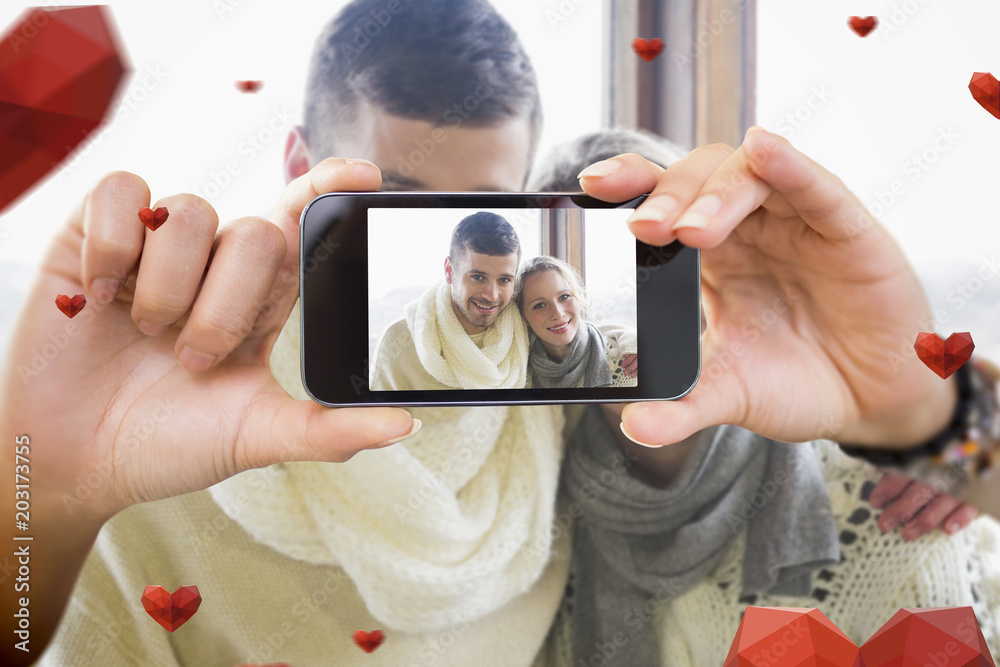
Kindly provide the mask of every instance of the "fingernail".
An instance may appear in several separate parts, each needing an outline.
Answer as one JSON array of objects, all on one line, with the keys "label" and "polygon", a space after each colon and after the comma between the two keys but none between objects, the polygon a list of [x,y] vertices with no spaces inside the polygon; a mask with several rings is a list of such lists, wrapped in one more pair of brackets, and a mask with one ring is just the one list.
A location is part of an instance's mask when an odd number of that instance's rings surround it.
[{"label": "fingernail", "polygon": [[945,531],[950,535],[956,533],[960,529],[958,521],[949,521],[945,527]]},{"label": "fingernail", "polygon": [[882,507],[884,500],[884,496],[878,494],[874,494],[870,497],[869,501],[872,507],[877,509]]},{"label": "fingernail", "polygon": [[717,195],[709,194],[701,197],[695,201],[672,227],[670,231],[675,231],[680,228],[704,228],[708,226],[710,218],[719,212],[722,204],[721,200]]},{"label": "fingernail", "polygon": [[624,425],[624,422],[620,422],[620,427],[623,434],[631,441],[638,445],[648,448],[658,448],[663,446],[661,445],[657,445],[649,444],[642,442],[638,440],[628,433]]},{"label": "fingernail", "polygon": [[199,371],[208,369],[217,359],[217,355],[205,353],[185,345],[182,349],[179,355],[179,360],[184,367],[193,371]]},{"label": "fingernail", "polygon": [[119,281],[109,278],[98,278],[93,281],[92,288],[92,293],[96,296],[98,303],[110,303],[116,296],[121,286]]},{"label": "fingernail", "polygon": [[411,436],[421,429],[422,423],[419,419],[414,418],[411,430],[406,434],[397,438],[391,439],[377,444],[376,447],[381,447],[396,444]]},{"label": "fingernail", "polygon": [[612,174],[619,170],[622,164],[619,161],[609,159],[592,164],[580,172],[577,178],[580,179],[584,177],[604,177]]},{"label": "fingernail", "polygon": [[669,216],[673,215],[679,207],[678,202],[672,196],[666,195],[657,195],[659,196],[646,201],[638,208],[634,212],[626,221],[628,224],[639,221],[665,222]]},{"label": "fingernail", "polygon": [[163,325],[157,325],[141,320],[138,323],[138,328],[146,334],[150,336],[158,336],[166,332],[169,326]]},{"label": "fingernail", "polygon": [[367,160],[361,159],[353,159],[345,159],[344,162],[345,165],[364,165],[372,167],[378,169],[377,165]]}]

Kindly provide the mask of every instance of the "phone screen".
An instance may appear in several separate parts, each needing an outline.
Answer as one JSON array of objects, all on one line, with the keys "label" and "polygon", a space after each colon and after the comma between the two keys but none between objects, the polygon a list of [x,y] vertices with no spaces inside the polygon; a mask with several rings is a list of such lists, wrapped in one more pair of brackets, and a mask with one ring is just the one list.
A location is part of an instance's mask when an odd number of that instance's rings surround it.
[{"label": "phone screen", "polygon": [[368,316],[369,390],[448,390],[459,384],[465,389],[637,386],[636,241],[624,224],[631,210],[512,208],[470,209],[410,208],[372,208],[368,210]]}]

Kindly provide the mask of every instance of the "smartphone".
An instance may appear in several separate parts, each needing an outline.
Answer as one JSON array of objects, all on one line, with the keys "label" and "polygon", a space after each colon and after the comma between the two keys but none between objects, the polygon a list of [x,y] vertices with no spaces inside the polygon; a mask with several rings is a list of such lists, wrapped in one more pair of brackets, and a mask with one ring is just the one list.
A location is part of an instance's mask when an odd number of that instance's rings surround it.
[{"label": "smartphone", "polygon": [[676,242],[662,248],[643,244],[630,233],[625,221],[646,196],[614,204],[577,193],[456,193],[372,192],[323,194],[310,202],[302,213],[300,224],[301,372],[305,389],[316,402],[333,407],[368,405],[403,406],[636,402],[679,399],[696,385],[701,364],[700,252]]}]

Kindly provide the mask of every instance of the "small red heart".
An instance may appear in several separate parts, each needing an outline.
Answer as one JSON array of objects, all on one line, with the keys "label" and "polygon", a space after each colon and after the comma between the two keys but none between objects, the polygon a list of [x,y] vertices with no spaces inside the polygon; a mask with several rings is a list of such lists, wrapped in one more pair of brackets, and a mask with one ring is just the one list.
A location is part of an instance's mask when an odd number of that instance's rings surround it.
[{"label": "small red heart", "polygon": [[202,599],[196,586],[179,586],[172,595],[159,585],[149,585],[145,589],[141,600],[144,608],[150,616],[171,633],[185,623],[195,614],[201,603]]},{"label": "small red heart", "polygon": [[664,47],[664,43],[662,39],[656,38],[648,40],[640,38],[633,40],[632,47],[634,52],[646,61],[650,62],[660,55]]},{"label": "small red heart", "polygon": [[935,333],[928,333],[920,332],[913,347],[921,361],[942,378],[946,379],[956,371],[969,360],[975,347],[973,340],[968,332],[958,333],[953,333],[944,341]]},{"label": "small red heart", "polygon": [[240,92],[247,93],[256,93],[263,85],[263,81],[247,80],[238,80],[234,82],[236,87]]},{"label": "small red heart", "polygon": [[161,225],[165,223],[169,216],[168,211],[166,207],[158,207],[155,211],[147,207],[142,207],[139,211],[138,215],[143,224],[152,231],[156,231]]},{"label": "small red heart", "polygon": [[384,633],[379,630],[369,632],[361,630],[357,630],[353,636],[354,641],[358,647],[367,653],[371,653],[379,647],[384,640]]},{"label": "small red heart", "polygon": [[853,16],[849,20],[848,25],[861,37],[866,37],[878,24],[878,19],[874,16],[863,17]]},{"label": "small red heart", "polygon": [[975,100],[985,109],[994,116],[1000,119],[1000,81],[990,73],[978,73],[974,73],[969,85],[969,88]]},{"label": "small red heart", "polygon": [[66,295],[57,295],[55,302],[60,311],[70,318],[74,317],[82,311],[86,304],[86,300],[85,295],[81,294],[71,298]]}]

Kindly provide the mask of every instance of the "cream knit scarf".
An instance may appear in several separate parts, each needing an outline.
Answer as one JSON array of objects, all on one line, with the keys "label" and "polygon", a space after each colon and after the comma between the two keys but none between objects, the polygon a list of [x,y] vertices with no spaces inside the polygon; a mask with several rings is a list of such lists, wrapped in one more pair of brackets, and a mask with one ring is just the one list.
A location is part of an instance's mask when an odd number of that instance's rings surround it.
[{"label": "cream knit scarf", "polygon": [[428,373],[443,384],[456,388],[471,389],[520,388],[525,387],[526,373],[529,353],[527,329],[516,306],[511,303],[500,313],[495,322],[485,333],[481,350],[470,338],[461,325],[452,308],[451,287],[443,282],[436,287],[429,288],[420,299],[406,306],[405,318],[421,363]]},{"label": "cream knit scarf", "polygon": [[[239,474],[209,489],[221,509],[260,542],[292,558],[318,565],[339,565],[351,577],[372,615],[391,629],[409,632],[437,631],[461,622],[471,622],[501,607],[532,587],[549,561],[556,489],[562,452],[563,413],[559,406],[491,407],[470,408],[423,408],[410,411],[424,422],[421,431],[399,444],[379,450],[363,451],[346,463],[291,463]],[[271,369],[278,382],[295,398],[307,400],[299,375],[299,308],[297,304],[272,352]],[[514,336],[510,329],[500,329],[500,335]]]}]

